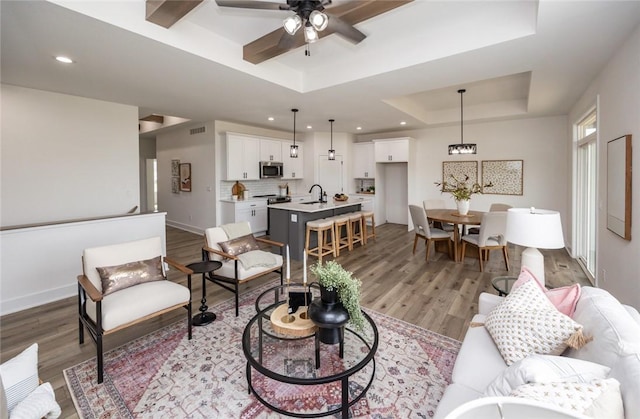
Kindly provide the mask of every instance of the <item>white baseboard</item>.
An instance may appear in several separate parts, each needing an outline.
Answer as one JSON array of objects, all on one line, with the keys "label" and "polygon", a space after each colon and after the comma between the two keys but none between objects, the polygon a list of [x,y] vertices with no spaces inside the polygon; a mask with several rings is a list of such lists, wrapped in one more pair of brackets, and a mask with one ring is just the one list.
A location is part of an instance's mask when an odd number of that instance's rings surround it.
[{"label": "white baseboard", "polygon": [[8,300],[1,301],[0,314],[2,316],[24,310],[52,302],[71,297],[77,294],[77,284],[72,284],[56,288],[44,290],[40,292]]},{"label": "white baseboard", "polygon": [[204,229],[201,229],[197,227],[177,222],[176,221],[166,220],[166,224],[169,226],[183,230],[189,232],[200,235],[204,235]]}]

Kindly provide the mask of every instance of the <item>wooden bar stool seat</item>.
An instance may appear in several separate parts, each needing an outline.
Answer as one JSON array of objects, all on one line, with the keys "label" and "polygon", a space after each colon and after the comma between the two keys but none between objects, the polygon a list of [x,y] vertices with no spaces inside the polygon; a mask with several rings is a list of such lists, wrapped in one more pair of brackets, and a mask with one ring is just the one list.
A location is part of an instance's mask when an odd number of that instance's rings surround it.
[{"label": "wooden bar stool seat", "polygon": [[334,222],[334,232],[336,251],[336,255],[339,256],[341,249],[346,248],[349,250],[352,250],[352,233],[351,229],[350,216],[346,214],[331,217]]},{"label": "wooden bar stool seat", "polygon": [[[306,225],[306,233],[305,248],[308,255],[319,257],[317,258],[321,264],[323,256],[331,254],[336,258],[336,250],[334,230],[334,221],[331,219],[320,219],[316,220],[308,221]],[[312,231],[317,233],[317,246],[313,248],[310,248],[310,240]]]},{"label": "wooden bar stool seat", "polygon": [[[368,239],[373,237],[374,241],[376,237],[375,228],[375,220],[373,211],[362,210],[360,213],[362,218],[363,228],[363,240],[364,244],[367,244]],[[367,224],[367,220],[371,220],[371,225],[370,232]]]},{"label": "wooden bar stool seat", "polygon": [[359,211],[353,213],[349,213],[349,216],[352,241],[351,239],[352,249],[355,244],[359,243],[364,246],[364,239],[363,218]]}]

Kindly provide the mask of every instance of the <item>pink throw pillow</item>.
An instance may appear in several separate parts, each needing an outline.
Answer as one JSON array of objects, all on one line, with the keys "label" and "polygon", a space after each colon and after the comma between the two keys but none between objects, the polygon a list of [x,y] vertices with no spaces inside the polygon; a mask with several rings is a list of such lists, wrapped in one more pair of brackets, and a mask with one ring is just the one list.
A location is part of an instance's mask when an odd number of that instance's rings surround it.
[{"label": "pink throw pillow", "polygon": [[555,307],[562,313],[570,317],[574,314],[577,303],[581,294],[581,289],[579,284],[575,284],[568,286],[551,289],[546,289],[530,271],[525,267],[523,267],[517,280],[512,287],[512,291],[532,279],[540,288]]}]

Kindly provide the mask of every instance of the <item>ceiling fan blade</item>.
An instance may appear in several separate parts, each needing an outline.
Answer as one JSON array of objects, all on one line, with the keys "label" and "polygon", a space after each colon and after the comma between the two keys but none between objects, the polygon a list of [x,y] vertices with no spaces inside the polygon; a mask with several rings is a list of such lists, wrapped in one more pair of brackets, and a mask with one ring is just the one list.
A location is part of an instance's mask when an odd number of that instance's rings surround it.
[{"label": "ceiling fan blade", "polygon": [[366,35],[357,29],[355,27],[336,16],[326,13],[329,17],[328,28],[329,30],[338,34],[355,44],[357,44],[366,38]]},{"label": "ceiling fan blade", "polygon": [[221,7],[228,7],[241,8],[256,9],[279,10],[288,10],[290,9],[289,5],[281,3],[261,1],[251,0],[216,0],[217,5]]}]

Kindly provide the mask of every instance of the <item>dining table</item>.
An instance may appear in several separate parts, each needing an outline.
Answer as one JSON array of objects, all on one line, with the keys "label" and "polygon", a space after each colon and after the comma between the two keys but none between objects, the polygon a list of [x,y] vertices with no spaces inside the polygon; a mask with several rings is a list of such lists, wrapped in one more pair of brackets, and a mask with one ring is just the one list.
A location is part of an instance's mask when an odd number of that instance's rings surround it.
[{"label": "dining table", "polygon": [[451,224],[454,226],[453,231],[454,235],[453,239],[454,243],[454,261],[459,262],[464,259],[459,250],[461,239],[461,235],[459,226],[474,225],[481,225],[482,218],[485,212],[481,211],[475,211],[471,210],[465,215],[461,215],[454,209],[426,209],[427,217],[430,221],[434,221]]}]

